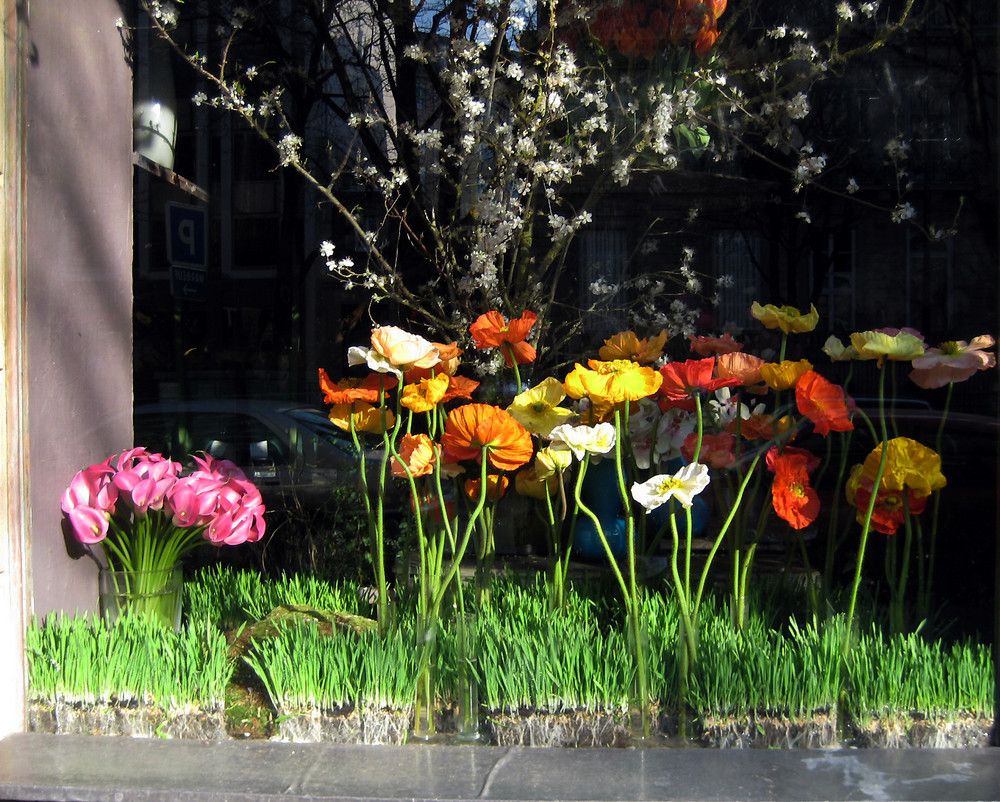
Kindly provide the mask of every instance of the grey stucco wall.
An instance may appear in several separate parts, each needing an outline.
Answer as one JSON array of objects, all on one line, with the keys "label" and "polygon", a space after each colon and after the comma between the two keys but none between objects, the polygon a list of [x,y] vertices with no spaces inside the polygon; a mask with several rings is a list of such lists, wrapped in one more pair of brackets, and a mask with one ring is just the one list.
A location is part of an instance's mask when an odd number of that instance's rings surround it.
[{"label": "grey stucco wall", "polygon": [[123,15],[116,0],[32,0],[28,17],[27,112],[27,402],[31,503],[30,554],[35,613],[97,608],[97,568],[90,559],[71,559],[61,528],[60,496],[75,471],[131,444],[132,261],[131,73],[115,20]]}]

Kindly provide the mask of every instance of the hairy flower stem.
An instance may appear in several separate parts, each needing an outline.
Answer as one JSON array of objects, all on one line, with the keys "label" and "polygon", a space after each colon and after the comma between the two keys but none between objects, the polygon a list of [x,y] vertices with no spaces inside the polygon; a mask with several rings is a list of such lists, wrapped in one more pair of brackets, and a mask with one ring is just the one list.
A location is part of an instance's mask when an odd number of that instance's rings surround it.
[{"label": "hairy flower stem", "polygon": [[883,367],[879,372],[878,400],[879,406],[881,430],[881,451],[879,464],[875,477],[861,532],[846,621],[845,636],[842,646],[842,659],[846,660],[853,638],[853,624],[856,607],[857,595],[859,589],[865,552],[873,514],[876,505],[879,487],[886,468],[888,452],[888,434],[884,411],[885,371]]}]

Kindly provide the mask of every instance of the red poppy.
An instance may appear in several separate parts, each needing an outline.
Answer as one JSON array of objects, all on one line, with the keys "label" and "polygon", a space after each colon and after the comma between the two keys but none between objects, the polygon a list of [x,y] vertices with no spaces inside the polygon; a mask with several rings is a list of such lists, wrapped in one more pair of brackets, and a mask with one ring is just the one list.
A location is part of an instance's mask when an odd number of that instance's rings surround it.
[{"label": "red poppy", "polygon": [[513,319],[508,323],[499,312],[491,311],[480,316],[470,327],[470,331],[478,348],[500,347],[508,367],[512,367],[514,363],[521,364],[530,363],[536,359],[536,349],[526,341],[529,331],[537,320],[537,315],[530,311],[525,311],[520,318]]},{"label": "red poppy", "polygon": [[803,529],[815,521],[820,508],[818,493],[810,486],[809,473],[819,461],[811,452],[796,447],[786,447],[782,452],[773,446],[766,455],[767,468],[776,474],[772,486],[772,502],[776,513],[794,529]]},{"label": "red poppy", "polygon": [[324,401],[329,404],[348,404],[358,401],[362,401],[373,404],[378,403],[380,392],[388,392],[394,389],[398,382],[394,377],[385,374],[371,373],[363,379],[343,379],[336,383],[332,382],[325,369],[319,368],[319,384],[324,393]]},{"label": "red poppy", "polygon": [[515,470],[530,461],[534,449],[530,433],[507,412],[495,406],[483,404],[467,404],[453,410],[449,413],[441,440],[446,461],[457,462],[469,459],[482,460],[482,449],[486,448],[488,463],[500,470]]},{"label": "red poppy", "polygon": [[814,423],[814,431],[824,437],[831,431],[841,432],[853,430],[854,426],[850,417],[843,389],[814,371],[807,371],[800,377],[795,385],[796,401],[799,412]]},{"label": "red poppy", "polygon": [[[700,453],[697,461],[713,468],[727,469],[735,465],[735,447],[736,441],[735,436],[727,432],[717,434],[703,434]],[[689,462],[694,462],[694,451],[697,444],[697,433],[691,433],[686,437],[681,449],[682,456]]]},{"label": "red poppy", "polygon": [[[908,496],[904,504],[903,490],[895,490],[881,489],[877,495],[871,519],[871,527],[882,534],[895,535],[900,525],[905,523],[907,507],[911,514],[919,514],[924,511],[929,496],[919,496],[914,489],[906,489]],[[863,475],[863,471],[855,470],[847,484],[847,496],[851,504],[857,507],[857,522],[863,525],[870,502],[873,483],[871,478]]]},{"label": "red poppy", "polygon": [[690,411],[694,409],[694,395],[699,392],[710,392],[720,388],[741,385],[741,380],[734,377],[713,377],[715,357],[696,360],[687,360],[683,362],[672,362],[658,369],[663,378],[658,394],[666,400],[660,405],[666,408],[682,408]]},{"label": "red poppy", "polygon": [[704,357],[740,352],[744,346],[734,340],[729,332],[720,337],[690,335],[689,340],[692,351]]}]

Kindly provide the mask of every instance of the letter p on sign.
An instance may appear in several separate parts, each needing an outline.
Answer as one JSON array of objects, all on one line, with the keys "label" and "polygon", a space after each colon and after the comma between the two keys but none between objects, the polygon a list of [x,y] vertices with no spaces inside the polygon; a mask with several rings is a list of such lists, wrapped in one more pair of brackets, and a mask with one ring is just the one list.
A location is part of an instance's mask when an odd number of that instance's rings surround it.
[{"label": "letter p on sign", "polygon": [[166,211],[168,260],[170,264],[178,266],[203,267],[207,266],[207,209],[200,207],[170,202],[167,206]]}]

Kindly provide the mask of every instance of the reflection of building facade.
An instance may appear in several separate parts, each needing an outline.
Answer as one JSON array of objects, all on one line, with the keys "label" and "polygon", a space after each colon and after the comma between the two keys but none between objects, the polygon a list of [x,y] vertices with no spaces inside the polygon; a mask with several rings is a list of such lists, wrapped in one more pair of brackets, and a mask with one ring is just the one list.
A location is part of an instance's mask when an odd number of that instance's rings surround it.
[{"label": "reflection of building facade", "polygon": [[[976,120],[995,118],[995,91],[980,96],[986,108],[972,110],[962,68],[973,62],[988,84],[996,50],[995,9],[980,9],[971,51],[943,23],[940,13],[893,48],[851,68],[848,74],[820,85],[801,133],[830,157],[826,180],[839,189],[855,178],[860,188],[855,195],[793,194],[787,174],[747,162],[712,170],[737,172],[735,178],[690,171],[638,182],[599,205],[594,225],[581,231],[571,255],[578,265],[580,305],[590,303],[585,290],[597,277],[608,281],[656,266],[660,270],[677,264],[682,245],[696,248],[696,268],[710,275],[731,274],[735,284],[701,323],[716,330],[749,325],[748,304],[754,299],[818,305],[826,328],[842,335],[856,327],[911,325],[925,331],[930,339],[973,336],[961,328],[967,319],[986,330],[994,327],[997,312],[992,290],[996,272],[996,169],[981,171],[983,149],[996,165],[987,133],[976,134]],[[164,392],[310,395],[314,367],[339,362],[341,325],[365,300],[343,292],[327,275],[314,250],[321,240],[332,239],[342,254],[358,250],[358,244],[290,171],[277,170],[275,154],[231,115],[186,101],[199,89],[179,68],[177,171],[208,191],[211,225],[206,301],[174,304],[168,300],[162,209],[167,201],[184,199],[179,190],[140,172],[136,184],[136,302],[140,345],[136,359],[139,392],[146,401]],[[904,198],[921,227],[947,228],[963,196],[967,199],[956,237],[934,242],[910,224],[891,224],[888,211],[873,211],[866,203],[889,211],[899,200],[884,146],[896,134],[911,144],[904,182],[913,182]],[[309,113],[307,144],[350,142],[352,135],[341,111],[319,105]],[[662,238],[659,250],[644,252],[643,242],[650,217],[681,235]],[[595,332],[615,330],[623,321],[613,315],[593,318]],[[179,346],[160,335],[175,326],[182,336]],[[701,208],[697,223],[685,223],[690,208]],[[796,217],[804,204],[811,222]],[[838,167],[848,156],[853,173]]]}]

